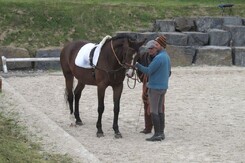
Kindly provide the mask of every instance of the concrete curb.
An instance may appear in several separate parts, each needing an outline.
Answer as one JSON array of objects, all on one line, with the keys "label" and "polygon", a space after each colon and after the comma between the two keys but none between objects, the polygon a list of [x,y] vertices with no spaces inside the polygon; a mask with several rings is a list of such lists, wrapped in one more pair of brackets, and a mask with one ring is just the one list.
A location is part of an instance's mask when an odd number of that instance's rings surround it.
[{"label": "concrete curb", "polygon": [[7,100],[11,100],[14,107],[10,109],[3,112],[12,112],[17,113],[21,116],[18,116],[19,120],[24,124],[27,125],[28,132],[32,134],[40,136],[41,134],[42,142],[45,141],[44,146],[50,148],[54,151],[58,152],[62,154],[67,154],[76,161],[84,163],[92,163],[90,162],[96,163],[101,161],[97,158],[85,148],[82,144],[69,134],[60,127],[53,121],[47,117],[44,113],[36,109],[30,104],[26,101],[22,95],[15,91],[16,90],[12,87],[2,78],[2,93],[4,94],[4,98],[10,98]]}]

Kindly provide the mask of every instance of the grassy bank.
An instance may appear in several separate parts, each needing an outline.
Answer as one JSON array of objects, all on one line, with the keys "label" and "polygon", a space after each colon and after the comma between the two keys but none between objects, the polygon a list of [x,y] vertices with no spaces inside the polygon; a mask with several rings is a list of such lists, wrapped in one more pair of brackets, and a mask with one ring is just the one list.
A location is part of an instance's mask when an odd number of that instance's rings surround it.
[{"label": "grassy bank", "polygon": [[[136,31],[140,28],[150,28],[154,20],[161,19],[172,18],[182,16],[221,16],[221,11],[217,6],[220,2],[217,0],[208,0],[204,1],[200,0],[134,0],[136,1],[127,0],[123,1],[119,0],[105,0],[101,3],[100,0],[70,0],[72,1],[63,0],[0,0],[0,45],[12,45],[25,48],[32,52],[39,48],[50,46],[58,46],[62,45],[69,40],[85,39],[93,41],[98,41],[106,35],[112,35],[117,31]],[[245,4],[240,0],[233,0],[234,5],[232,15],[245,17]]]},{"label": "grassy bank", "polygon": [[[3,163],[18,163],[16,162],[23,163],[42,163],[40,162],[53,163],[57,162],[64,163],[71,163],[72,161],[71,159],[65,156],[58,155],[54,154],[50,154],[44,151],[42,151],[39,145],[35,143],[30,142],[20,131],[20,130],[24,130],[22,127],[18,126],[14,120],[9,118],[4,117],[0,112],[0,162]],[[0,95],[0,100],[1,98],[1,93]]]}]

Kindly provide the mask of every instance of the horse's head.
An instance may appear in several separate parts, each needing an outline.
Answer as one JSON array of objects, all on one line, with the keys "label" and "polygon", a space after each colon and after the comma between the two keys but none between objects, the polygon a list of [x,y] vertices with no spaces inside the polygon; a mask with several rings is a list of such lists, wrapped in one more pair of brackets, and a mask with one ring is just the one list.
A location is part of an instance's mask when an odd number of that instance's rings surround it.
[{"label": "horse's head", "polygon": [[125,52],[125,56],[123,62],[124,65],[127,70],[126,74],[128,77],[132,77],[133,75],[133,71],[132,66],[135,65],[136,61],[139,59],[140,53],[140,47],[144,44],[146,40],[140,41],[135,41],[129,38],[128,38],[126,42],[124,44],[124,48],[122,49],[126,50]]},{"label": "horse's head", "polygon": [[122,64],[124,64],[125,67],[128,68],[134,63],[135,59],[138,55],[140,47],[145,43],[145,40],[141,41],[136,41],[129,37],[125,37],[122,44],[123,49],[122,47],[123,52],[122,50],[123,57]]},{"label": "horse's head", "polygon": [[140,47],[145,43],[146,39],[142,41],[137,41],[128,36],[116,36],[111,39],[111,48],[116,58],[119,65],[127,70],[131,68],[135,63],[137,59],[136,59],[138,55]]},{"label": "horse's head", "polygon": [[[141,47],[139,50],[139,51],[133,61],[133,64],[131,65],[135,65],[136,61],[137,62],[143,65],[144,66],[148,66],[150,64],[151,60],[151,58],[147,51],[144,47]],[[134,70],[135,69],[131,68],[127,70],[126,75],[131,78],[132,77],[134,76]],[[142,72],[138,70],[136,70],[136,73],[140,80],[142,81],[143,80],[142,76],[143,78]]]}]

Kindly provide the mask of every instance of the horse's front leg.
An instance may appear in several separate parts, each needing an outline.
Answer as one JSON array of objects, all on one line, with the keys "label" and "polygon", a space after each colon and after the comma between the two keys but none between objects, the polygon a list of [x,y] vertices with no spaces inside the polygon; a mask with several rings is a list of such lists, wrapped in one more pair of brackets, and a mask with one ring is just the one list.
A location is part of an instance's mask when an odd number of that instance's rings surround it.
[{"label": "horse's front leg", "polygon": [[81,95],[82,92],[85,86],[85,85],[79,82],[78,83],[74,91],[75,99],[75,110],[74,115],[76,120],[76,124],[79,125],[83,125],[81,118],[80,120],[79,109],[79,102]]},{"label": "horse's front leg", "polygon": [[115,138],[122,138],[122,136],[119,130],[118,121],[119,114],[120,110],[120,100],[123,88],[123,84],[120,84],[116,86],[111,87],[113,88],[113,93],[114,109],[114,114],[113,127],[115,134]]},{"label": "horse's front leg", "polygon": [[105,91],[106,87],[100,86],[97,87],[98,101],[98,119],[96,124],[97,130],[97,137],[103,137],[104,135],[102,128],[102,117],[104,110],[104,101]]}]

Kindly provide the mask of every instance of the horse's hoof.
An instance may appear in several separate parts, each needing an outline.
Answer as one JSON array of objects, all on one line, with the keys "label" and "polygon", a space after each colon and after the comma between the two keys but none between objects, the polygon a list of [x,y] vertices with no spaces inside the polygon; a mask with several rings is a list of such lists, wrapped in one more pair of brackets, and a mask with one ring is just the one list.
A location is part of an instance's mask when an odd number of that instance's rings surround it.
[{"label": "horse's hoof", "polygon": [[84,125],[83,124],[82,120],[81,122],[76,122],[76,125],[80,126]]},{"label": "horse's hoof", "polygon": [[115,138],[117,139],[122,138],[122,137],[121,133],[117,133],[116,135],[115,133]]},{"label": "horse's hoof", "polygon": [[98,138],[103,137],[104,137],[104,133],[98,133],[96,134]]},{"label": "horse's hoof", "polygon": [[76,124],[71,123],[70,126],[71,127],[76,127]]}]

